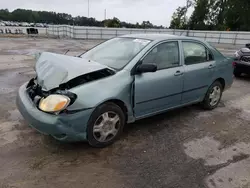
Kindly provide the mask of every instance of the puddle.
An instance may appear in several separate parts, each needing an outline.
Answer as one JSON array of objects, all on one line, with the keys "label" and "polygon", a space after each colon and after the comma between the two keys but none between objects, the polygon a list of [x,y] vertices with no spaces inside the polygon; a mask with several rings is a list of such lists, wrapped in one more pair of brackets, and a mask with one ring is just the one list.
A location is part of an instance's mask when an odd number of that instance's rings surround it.
[{"label": "puddle", "polygon": [[242,153],[250,155],[250,144],[246,143],[238,143],[233,146],[228,148],[224,148],[220,149],[221,144],[217,141],[212,138],[208,137],[203,137],[205,138],[194,140],[184,144],[185,149],[185,153],[192,158],[197,159],[204,159],[205,161],[205,165],[211,166],[216,165],[227,163],[228,161],[233,160],[233,157]]},{"label": "puddle", "polygon": [[205,181],[209,188],[249,188],[250,186],[250,178],[249,174],[250,166],[250,160],[248,159],[240,161],[241,162],[231,164],[219,170],[215,173],[207,178],[206,179]]},{"label": "puddle", "polygon": [[206,178],[205,181],[209,188],[232,188],[246,186],[250,185],[250,178],[249,174],[250,170],[250,161],[249,157],[250,153],[250,143],[237,143],[233,146],[226,148],[221,148],[221,143],[214,139],[210,137],[203,137],[205,138],[198,139],[188,142],[184,144],[185,149],[184,150],[186,154],[190,157],[194,159],[203,159],[206,166],[222,166],[217,171]]}]

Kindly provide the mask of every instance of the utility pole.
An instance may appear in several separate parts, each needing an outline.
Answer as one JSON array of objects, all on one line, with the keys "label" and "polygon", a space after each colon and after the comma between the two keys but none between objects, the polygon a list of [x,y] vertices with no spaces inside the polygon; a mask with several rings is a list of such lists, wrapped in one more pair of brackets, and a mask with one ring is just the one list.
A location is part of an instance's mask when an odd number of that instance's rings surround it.
[{"label": "utility pole", "polygon": [[189,0],[186,0],[186,8],[184,16],[184,21],[186,25],[187,20],[186,17],[188,8]]},{"label": "utility pole", "polygon": [[183,24],[187,24],[187,20],[188,22],[187,17],[187,13],[188,9],[192,6],[192,1],[188,0],[186,0],[186,8],[184,16],[184,21],[185,23]]},{"label": "utility pole", "polygon": [[104,11],[104,20],[106,20],[106,8]]},{"label": "utility pole", "polygon": [[89,17],[89,12],[90,8],[89,5],[90,7],[89,0],[88,1],[88,19]]}]

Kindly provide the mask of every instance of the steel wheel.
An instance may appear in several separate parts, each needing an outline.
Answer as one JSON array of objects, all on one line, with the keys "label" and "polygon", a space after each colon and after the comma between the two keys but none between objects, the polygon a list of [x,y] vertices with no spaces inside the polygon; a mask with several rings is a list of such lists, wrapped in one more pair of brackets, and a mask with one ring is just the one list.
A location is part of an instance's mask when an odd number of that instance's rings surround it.
[{"label": "steel wheel", "polygon": [[93,135],[96,140],[103,143],[104,142],[108,142],[114,138],[117,134],[119,130],[120,126],[120,121],[121,121],[119,116],[117,113],[109,111],[110,112],[106,112],[100,115],[95,122],[93,128]]},{"label": "steel wheel", "polygon": [[218,101],[219,102],[221,95],[221,88],[218,86],[214,86],[211,91],[209,95],[209,97],[210,105],[213,106],[217,105]]},{"label": "steel wheel", "polygon": [[217,107],[221,99],[222,93],[223,91],[223,87],[220,81],[215,81],[208,89],[206,94],[202,103],[201,103],[204,109],[208,110],[212,110]]}]

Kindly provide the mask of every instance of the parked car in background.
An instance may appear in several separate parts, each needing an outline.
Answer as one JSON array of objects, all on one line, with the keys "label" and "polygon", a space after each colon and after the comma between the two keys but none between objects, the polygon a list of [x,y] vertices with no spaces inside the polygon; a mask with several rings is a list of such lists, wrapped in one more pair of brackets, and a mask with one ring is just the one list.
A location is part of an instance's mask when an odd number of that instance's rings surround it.
[{"label": "parked car in background", "polygon": [[44,27],[42,23],[37,23],[33,25],[36,27]]},{"label": "parked car in background", "polygon": [[137,120],[152,116],[176,108],[192,104],[199,103],[207,110],[211,110],[217,107],[221,99],[222,93],[233,84],[233,70],[232,61],[224,56],[209,44],[200,40],[186,37],[161,34],[136,34],[113,38],[76,57],[46,52],[42,53],[35,64],[36,77],[20,87],[17,97],[17,105],[20,112],[30,125],[41,132],[50,135],[61,141],[80,141],[87,140],[92,147],[104,147],[113,143],[121,134],[126,123],[131,123]]},{"label": "parked car in background", "polygon": [[235,52],[234,70],[234,73],[235,77],[239,77],[243,74],[245,74],[250,75],[250,44],[246,44],[246,47],[239,50]]},{"label": "parked car in background", "polygon": [[22,22],[22,26],[25,27],[30,27],[30,24],[26,22]]},{"label": "parked car in background", "polygon": [[10,22],[6,21],[2,22],[6,25],[4,26],[10,26]]}]

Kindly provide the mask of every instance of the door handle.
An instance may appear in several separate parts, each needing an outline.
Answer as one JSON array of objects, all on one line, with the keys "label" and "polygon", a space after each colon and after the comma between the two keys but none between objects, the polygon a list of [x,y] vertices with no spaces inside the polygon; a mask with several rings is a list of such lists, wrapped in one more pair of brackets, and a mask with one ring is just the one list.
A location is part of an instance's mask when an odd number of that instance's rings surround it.
[{"label": "door handle", "polygon": [[215,65],[211,64],[210,64],[208,68],[211,69],[215,67]]},{"label": "door handle", "polygon": [[175,71],[177,72],[173,75],[175,76],[179,76],[183,74],[183,72],[179,71]]}]

